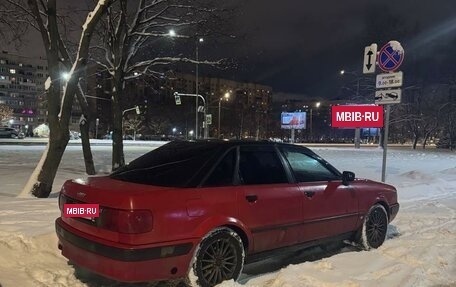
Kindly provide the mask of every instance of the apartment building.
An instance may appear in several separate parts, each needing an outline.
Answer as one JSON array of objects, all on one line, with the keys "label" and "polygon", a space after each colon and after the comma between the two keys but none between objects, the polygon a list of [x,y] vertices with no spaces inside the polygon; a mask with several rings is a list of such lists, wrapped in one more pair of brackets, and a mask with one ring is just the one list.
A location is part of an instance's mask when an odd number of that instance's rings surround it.
[{"label": "apartment building", "polygon": [[0,104],[5,104],[14,110],[11,119],[7,119],[6,123],[2,123],[2,125],[7,124],[12,126],[25,132],[25,126],[30,131],[40,123],[45,122],[46,113],[38,107],[44,98],[44,83],[47,77],[47,63],[45,59],[37,58],[31,58],[2,51],[0,54]]}]

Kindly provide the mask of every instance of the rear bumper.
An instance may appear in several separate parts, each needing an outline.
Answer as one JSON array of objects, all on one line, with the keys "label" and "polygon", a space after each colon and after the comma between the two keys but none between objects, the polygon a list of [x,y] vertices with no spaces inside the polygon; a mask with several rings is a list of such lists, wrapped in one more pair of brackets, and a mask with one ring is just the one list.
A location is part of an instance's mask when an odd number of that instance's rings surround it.
[{"label": "rear bumper", "polygon": [[396,216],[398,212],[400,207],[399,203],[395,203],[397,204],[392,204],[389,209],[390,210],[389,221],[389,222],[393,221]]},{"label": "rear bumper", "polygon": [[118,281],[127,282],[142,282],[158,280],[164,280],[185,277],[188,272],[196,242],[189,241],[183,242],[169,242],[165,245],[152,245],[140,248],[137,246],[114,246],[88,239],[84,234],[68,225],[58,218],[55,223],[56,231],[59,241],[59,247],[62,251],[62,255],[77,264],[93,272]]}]

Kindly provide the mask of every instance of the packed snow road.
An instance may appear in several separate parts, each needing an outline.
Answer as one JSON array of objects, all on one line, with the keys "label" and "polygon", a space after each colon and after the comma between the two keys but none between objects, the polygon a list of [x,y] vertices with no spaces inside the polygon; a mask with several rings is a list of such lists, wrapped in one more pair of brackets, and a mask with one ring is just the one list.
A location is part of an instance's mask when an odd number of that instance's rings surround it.
[{"label": "packed snow road", "polygon": [[[223,286],[342,286],[456,286],[456,154],[434,150],[418,151],[390,149],[388,155],[387,182],[397,187],[401,209],[393,224],[389,226],[388,239],[379,249],[366,252],[352,247],[345,247],[324,252],[319,248],[291,255],[286,255],[247,266],[239,282],[224,282]],[[43,146],[6,146],[0,146],[0,247],[0,284],[4,287],[17,286],[125,286],[99,277],[78,272],[59,254],[54,228],[54,219],[59,216],[56,193],[65,179],[83,176],[84,172],[81,148],[74,146],[68,147],[56,179],[52,196],[48,199],[16,198],[40,157]],[[319,147],[313,149],[339,169],[354,171],[358,177],[380,180],[382,150],[374,148],[357,150],[349,148],[329,148]],[[95,146],[93,151],[97,170],[101,172],[109,172],[111,159],[109,147]],[[127,162],[148,151],[151,147],[128,146],[125,153]]]}]

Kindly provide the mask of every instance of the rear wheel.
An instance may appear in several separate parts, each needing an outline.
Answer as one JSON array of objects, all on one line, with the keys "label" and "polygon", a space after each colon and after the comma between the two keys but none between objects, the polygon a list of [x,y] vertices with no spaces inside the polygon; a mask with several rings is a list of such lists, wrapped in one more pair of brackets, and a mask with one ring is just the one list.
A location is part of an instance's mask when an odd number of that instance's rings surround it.
[{"label": "rear wheel", "polygon": [[388,220],[387,212],[383,206],[379,204],[375,204],[377,205],[372,206],[366,216],[362,227],[361,234],[359,240],[360,245],[366,250],[373,248],[377,248],[382,245],[385,240],[387,232]]},{"label": "rear wheel", "polygon": [[242,241],[238,234],[229,228],[221,228],[215,230],[203,239],[198,250],[197,251],[193,265],[193,270],[197,278],[197,284],[203,287],[215,286],[223,281],[232,279],[237,280],[241,273],[243,268],[245,252]]}]

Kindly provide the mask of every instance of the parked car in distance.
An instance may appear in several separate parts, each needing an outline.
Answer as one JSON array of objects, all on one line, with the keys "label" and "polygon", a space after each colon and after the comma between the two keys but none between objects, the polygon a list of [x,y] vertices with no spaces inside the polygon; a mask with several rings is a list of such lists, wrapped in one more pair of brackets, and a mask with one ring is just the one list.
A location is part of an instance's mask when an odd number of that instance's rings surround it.
[{"label": "parked car in distance", "polygon": [[19,137],[19,133],[13,128],[5,127],[0,127],[0,137],[3,138],[17,138]]},{"label": "parked car in distance", "polygon": [[396,190],[393,186],[365,179],[355,179],[354,172],[341,172],[309,149],[301,146],[274,142],[217,141],[173,141],[147,153],[109,175],[68,181],[64,183],[59,198],[60,210],[68,203],[88,203],[100,205],[100,216],[96,218],[69,218],[62,216],[56,219],[56,230],[59,240],[58,246],[64,256],[76,264],[109,278],[124,282],[138,282],[185,278],[192,267],[200,286],[213,286],[225,280],[238,279],[245,263],[263,259],[283,251],[319,245],[336,240],[351,240],[365,249],[378,248],[385,240],[388,223],[394,219],[399,209]]}]

